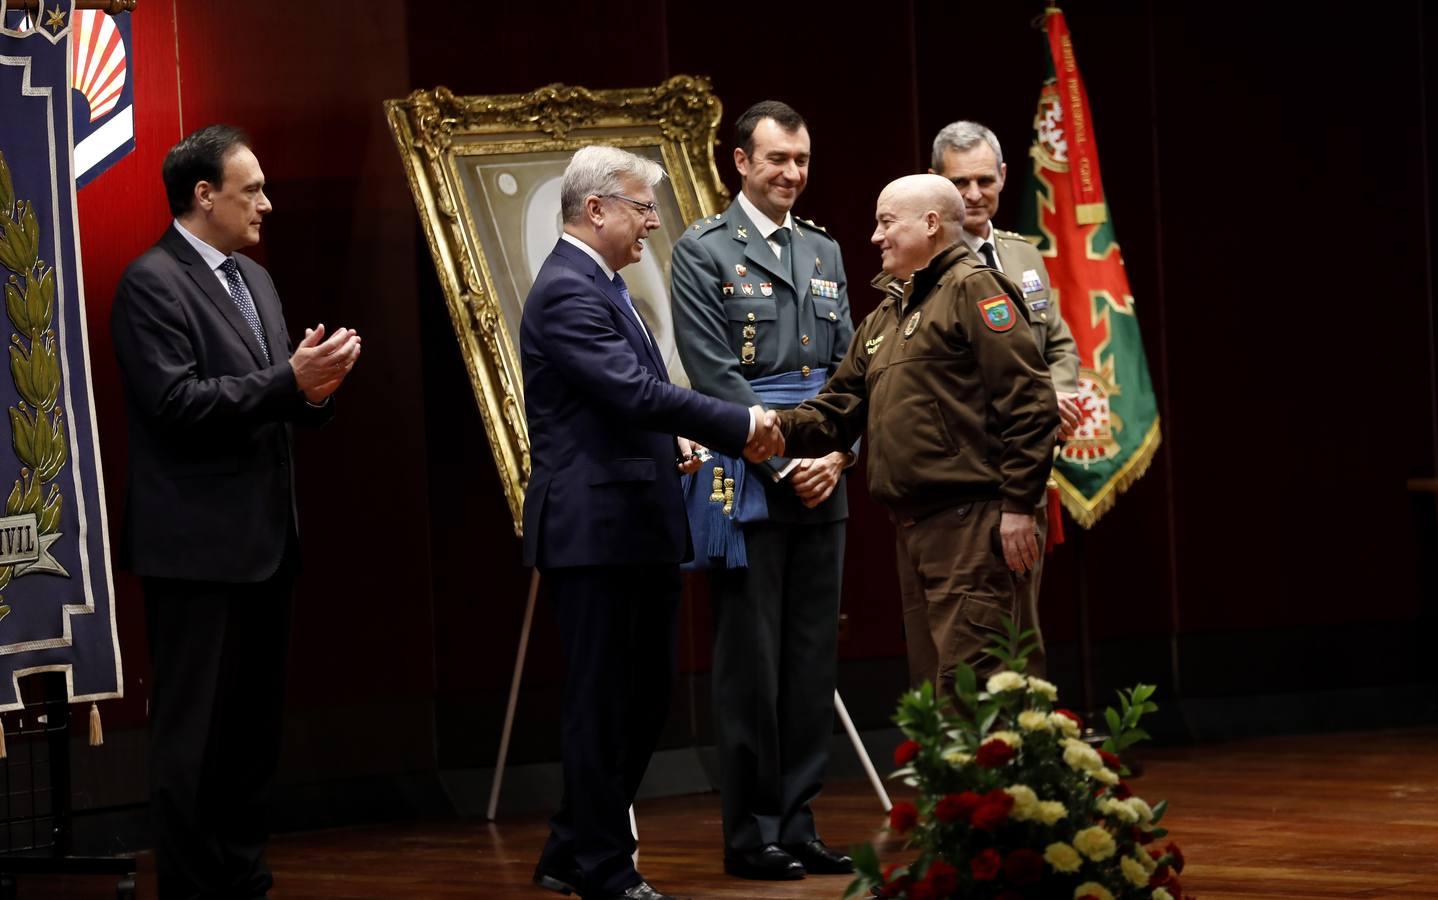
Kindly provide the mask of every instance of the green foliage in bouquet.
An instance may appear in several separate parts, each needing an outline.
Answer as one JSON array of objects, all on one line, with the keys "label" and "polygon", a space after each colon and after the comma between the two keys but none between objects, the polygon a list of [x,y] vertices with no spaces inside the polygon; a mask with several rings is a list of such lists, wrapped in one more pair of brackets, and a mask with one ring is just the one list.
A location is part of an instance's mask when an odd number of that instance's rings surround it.
[{"label": "green foliage in bouquet", "polygon": [[1122,781],[1130,773],[1116,754],[1149,737],[1138,724],[1144,715],[1156,711],[1153,686],[1141,685],[1119,693],[1120,709],[1105,712],[1111,735],[1098,751],[1080,739],[1083,723],[1077,714],[1057,706],[1057,688],[1047,681],[1023,674],[1035,634],[1008,622],[1006,637],[987,651],[1005,667],[980,686],[974,669],[961,663],[956,671],[953,698],[937,697],[929,684],[903,696],[894,719],[908,739],[896,749],[894,776],[918,790],[917,802],[897,802],[890,814],[890,831],[907,836],[906,847],[918,851],[914,860],[881,869],[875,848],[863,846],[854,855],[857,877],[844,896],[874,896],[929,900],[961,898],[968,900],[1179,900],[1182,896],[1178,875],[1185,865],[1182,854],[1160,826],[1167,803],[1150,806]]}]

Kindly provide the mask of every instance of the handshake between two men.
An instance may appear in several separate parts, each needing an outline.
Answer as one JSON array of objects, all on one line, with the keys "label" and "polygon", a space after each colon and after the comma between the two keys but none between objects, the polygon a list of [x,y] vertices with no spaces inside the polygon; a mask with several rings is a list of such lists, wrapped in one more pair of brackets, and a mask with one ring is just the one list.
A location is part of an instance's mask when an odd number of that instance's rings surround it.
[{"label": "handshake between two men", "polygon": [[[765,411],[762,406],[756,404],[750,408],[754,427],[742,454],[751,462],[758,463],[784,453],[784,440],[777,413],[772,410]],[[703,449],[699,444],[683,437],[678,437],[679,453],[678,468],[682,474],[691,474],[698,471],[703,461],[699,451]]]}]

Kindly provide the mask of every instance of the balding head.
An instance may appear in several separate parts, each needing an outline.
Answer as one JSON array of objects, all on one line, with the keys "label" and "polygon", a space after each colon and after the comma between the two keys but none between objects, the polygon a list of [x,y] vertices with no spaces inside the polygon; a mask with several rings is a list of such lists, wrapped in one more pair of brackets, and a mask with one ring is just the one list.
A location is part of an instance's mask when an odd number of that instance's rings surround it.
[{"label": "balding head", "polygon": [[876,205],[876,229],[870,240],[881,249],[883,270],[888,274],[906,280],[917,270],[927,265],[930,260],[959,239],[964,218],[964,201],[958,189],[945,178],[930,173],[902,177],[892,182],[881,192]]}]

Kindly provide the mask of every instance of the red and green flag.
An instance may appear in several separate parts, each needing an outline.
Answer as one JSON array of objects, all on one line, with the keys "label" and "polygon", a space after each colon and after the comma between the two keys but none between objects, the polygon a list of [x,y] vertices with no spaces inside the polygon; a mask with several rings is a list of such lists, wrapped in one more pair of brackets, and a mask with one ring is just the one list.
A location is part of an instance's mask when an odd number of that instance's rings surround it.
[{"label": "red and green flag", "polygon": [[1118,495],[1146,472],[1160,442],[1159,418],[1130,288],[1103,190],[1091,111],[1064,16],[1056,7],[1045,12],[1045,28],[1051,52],[1051,67],[1039,96],[1032,149],[1032,179],[1024,194],[1022,231],[1037,241],[1051,279],[1052,292],[1075,339],[1079,356],[1079,401],[1087,415],[1076,435],[1062,444],[1054,471],[1065,508],[1082,527],[1090,527],[1113,506]]}]

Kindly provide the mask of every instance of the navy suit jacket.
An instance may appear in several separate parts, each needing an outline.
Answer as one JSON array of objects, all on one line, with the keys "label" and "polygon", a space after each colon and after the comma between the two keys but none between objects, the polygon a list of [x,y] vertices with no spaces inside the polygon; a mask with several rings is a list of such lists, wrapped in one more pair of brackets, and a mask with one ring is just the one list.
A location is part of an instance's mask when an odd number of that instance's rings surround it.
[{"label": "navy suit jacket", "polygon": [[519,334],[532,469],[524,504],[524,563],[545,569],[580,566],[677,564],[693,556],[676,463],[676,435],[684,435],[732,456],[741,453],[749,432],[748,408],[672,385],[661,357],[629,313],[619,293],[592,258],[561,239],[543,265],[526,300]]},{"label": "navy suit jacket", "polygon": [[111,332],[125,390],[129,444],[126,517],[120,561],[138,575],[219,582],[261,582],[275,573],[284,558],[295,519],[290,422],[323,423],[333,414],[332,403],[310,408],[299,391],[289,360],[291,345],[277,293],[265,269],[242,254],[233,254],[261,320],[273,361],[266,363],[256,337],[228,293],[195,250],[172,226],[152,248],[130,265],[119,283],[111,316]]}]

